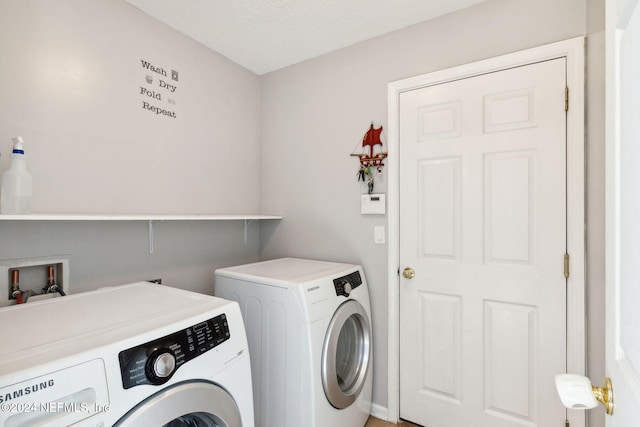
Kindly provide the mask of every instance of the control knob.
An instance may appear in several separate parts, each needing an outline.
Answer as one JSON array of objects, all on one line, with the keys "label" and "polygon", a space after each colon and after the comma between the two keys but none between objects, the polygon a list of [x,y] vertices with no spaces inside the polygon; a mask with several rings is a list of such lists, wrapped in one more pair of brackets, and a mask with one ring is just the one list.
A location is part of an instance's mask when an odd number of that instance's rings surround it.
[{"label": "control knob", "polygon": [[347,298],[349,296],[352,291],[352,286],[350,282],[346,281],[343,282],[343,288],[344,294]]},{"label": "control knob", "polygon": [[154,384],[162,384],[168,381],[176,370],[176,359],[174,354],[170,349],[162,348],[153,352],[148,359],[146,365],[146,374],[149,381]]}]

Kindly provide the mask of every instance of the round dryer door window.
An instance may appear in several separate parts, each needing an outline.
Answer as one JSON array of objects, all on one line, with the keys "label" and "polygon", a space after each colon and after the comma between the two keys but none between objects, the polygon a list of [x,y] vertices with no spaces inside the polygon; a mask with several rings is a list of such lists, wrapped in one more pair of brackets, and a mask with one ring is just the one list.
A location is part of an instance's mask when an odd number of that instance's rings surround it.
[{"label": "round dryer door window", "polygon": [[207,413],[191,413],[179,417],[164,425],[163,427],[222,427],[227,426],[220,419]]},{"label": "round dryer door window", "polygon": [[357,399],[365,383],[366,377],[370,362],[371,346],[371,331],[367,313],[360,303],[355,300],[348,300],[339,306],[330,321],[323,345],[322,364],[322,381],[325,394],[328,400],[335,408],[342,409],[348,407]]},{"label": "round dryer door window", "polygon": [[223,389],[215,384],[205,381],[193,381],[175,384],[151,396],[136,406],[114,425],[114,427],[149,427],[153,426],[174,427],[242,427],[241,415],[233,398]]}]

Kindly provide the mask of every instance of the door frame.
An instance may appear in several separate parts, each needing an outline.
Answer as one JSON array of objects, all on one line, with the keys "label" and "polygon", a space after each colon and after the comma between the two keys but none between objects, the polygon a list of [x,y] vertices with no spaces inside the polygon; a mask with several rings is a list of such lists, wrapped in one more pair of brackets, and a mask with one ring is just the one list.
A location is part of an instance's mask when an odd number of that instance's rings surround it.
[{"label": "door frame", "polygon": [[[392,82],[388,86],[388,258],[388,385],[387,420],[394,422],[399,421],[400,400],[399,327],[399,292],[400,288],[399,231],[400,227],[399,186],[400,169],[399,160],[399,95],[404,92],[473,76],[557,58],[566,58],[570,105],[567,114],[567,250],[571,257],[570,276],[567,282],[567,372],[584,375],[586,369],[585,254],[585,161],[584,101],[585,83],[584,77],[585,51],[584,36],[572,39],[422,75]],[[568,411],[567,418],[573,426],[584,426],[586,422],[586,411]],[[559,270],[563,266],[559,259]]]},{"label": "door frame", "polygon": [[[605,426],[622,426],[627,419],[634,417],[637,410],[630,410],[640,398],[640,387],[635,370],[621,345],[621,328],[629,323],[622,320],[621,310],[618,306],[623,280],[623,272],[621,268],[622,248],[621,217],[624,201],[621,194],[622,171],[621,160],[624,155],[620,151],[629,143],[628,126],[622,118],[623,94],[628,87],[622,87],[624,71],[625,56],[621,46],[636,12],[640,7],[638,0],[626,0],[612,1],[606,0],[605,5],[605,87],[606,130],[605,197],[605,302],[605,372],[612,382],[614,398],[613,416],[605,416]],[[600,379],[591,378],[593,383],[601,383]],[[631,31],[638,31],[632,27]]]}]

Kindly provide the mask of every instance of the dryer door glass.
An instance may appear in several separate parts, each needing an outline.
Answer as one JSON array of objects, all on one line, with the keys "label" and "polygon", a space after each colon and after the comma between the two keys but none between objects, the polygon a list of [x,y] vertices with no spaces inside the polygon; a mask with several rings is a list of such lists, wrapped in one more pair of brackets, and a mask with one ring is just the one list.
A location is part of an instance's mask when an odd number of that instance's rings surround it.
[{"label": "dryer door glass", "polygon": [[226,423],[223,422],[218,418],[206,413],[191,413],[179,417],[164,425],[163,427],[228,427]]},{"label": "dryer door glass", "polygon": [[134,407],[113,426],[116,427],[153,427],[157,426],[170,427],[242,427],[242,421],[240,413],[235,401],[224,389],[213,383],[206,381],[186,381],[168,387],[149,397]]},{"label": "dryer door glass", "polygon": [[337,309],[329,325],[324,342],[322,360],[322,381],[326,397],[333,406],[339,409],[345,408],[352,404],[358,397],[364,385],[369,367],[371,350],[371,332],[367,314],[361,304],[354,300],[348,300]]},{"label": "dryer door glass", "polygon": [[343,392],[353,388],[358,379],[358,375],[364,358],[364,346],[362,341],[363,333],[363,326],[361,321],[354,314],[345,321],[339,334],[336,351],[336,374],[339,386]]}]

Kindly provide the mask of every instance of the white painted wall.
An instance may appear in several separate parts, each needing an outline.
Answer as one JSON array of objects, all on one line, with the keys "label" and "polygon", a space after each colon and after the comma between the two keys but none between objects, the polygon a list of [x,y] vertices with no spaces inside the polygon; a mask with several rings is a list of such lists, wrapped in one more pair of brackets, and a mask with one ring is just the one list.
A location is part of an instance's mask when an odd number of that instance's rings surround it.
[{"label": "white painted wall", "polygon": [[[259,208],[259,145],[260,83],[256,75],[155,20],[121,0],[3,0],[0,4],[0,76],[3,83],[0,98],[0,173],[8,167],[12,136],[21,135],[25,138],[29,167],[34,179],[33,212],[178,213],[257,213]],[[159,277],[167,284],[212,293],[215,267],[258,260],[258,224],[251,224],[248,244],[244,244],[241,222],[167,222],[155,224],[155,254],[148,254],[147,223],[118,222],[0,222],[0,260],[66,254],[71,258],[71,283],[75,291]],[[167,69],[170,78],[171,67],[179,71],[178,91],[172,93],[160,90],[164,106],[169,95],[175,99],[176,119],[160,117],[142,108],[142,102],[150,98],[140,94],[140,86],[157,89],[157,75],[153,86],[146,85],[141,58]]]},{"label": "white painted wall", "polygon": [[[350,157],[371,122],[387,127],[387,83],[396,80],[587,34],[587,12],[592,13],[590,29],[597,30],[604,17],[598,7],[601,1],[566,0],[558,1],[493,0],[473,7],[262,76],[262,210],[282,213],[286,219],[282,223],[263,224],[261,228],[261,258],[266,259],[288,255],[359,263],[363,265],[371,291],[374,335],[374,401],[383,416],[387,403],[387,247],[373,244],[373,227],[387,224],[386,216],[362,216],[359,212],[359,195],[366,190],[356,181],[357,159]],[[589,211],[597,228],[602,211],[601,186],[603,164],[598,158],[589,160],[589,192],[595,191],[590,200]],[[597,229],[589,243],[593,266],[588,273],[598,278],[602,262],[602,242]],[[600,100],[594,97],[590,128],[597,130]],[[599,325],[591,325],[588,337],[597,343],[604,341]],[[588,87],[595,92],[601,91],[602,77],[596,72]],[[601,366],[600,355],[591,345],[596,370]],[[600,294],[600,282],[588,283],[592,294]],[[596,155],[604,142],[596,140],[590,152]],[[595,312],[599,312],[601,304],[592,297],[590,303]],[[376,191],[386,191],[385,176],[377,185]]]}]

